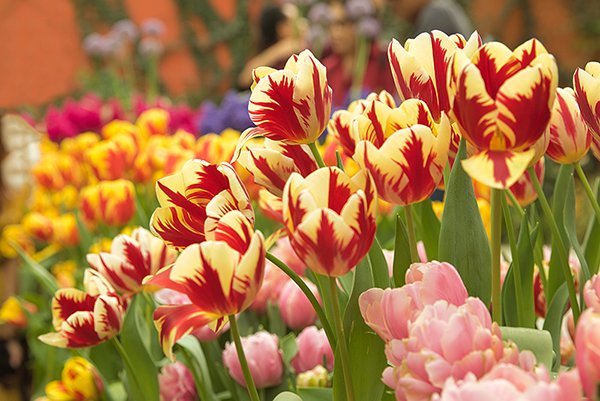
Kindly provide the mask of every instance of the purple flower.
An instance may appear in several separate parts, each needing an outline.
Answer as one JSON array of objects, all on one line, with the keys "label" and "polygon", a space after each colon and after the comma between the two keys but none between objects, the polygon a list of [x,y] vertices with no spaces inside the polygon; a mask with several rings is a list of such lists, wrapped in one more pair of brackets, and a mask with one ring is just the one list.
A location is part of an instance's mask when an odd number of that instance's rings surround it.
[{"label": "purple flower", "polygon": [[372,17],[367,17],[361,19],[358,23],[358,30],[360,34],[368,38],[375,38],[379,34],[381,27],[380,23],[376,18]]},{"label": "purple flower", "polygon": [[153,37],[146,37],[141,40],[139,44],[138,49],[139,53],[144,56],[158,56],[162,54],[164,50],[164,47],[160,40]]},{"label": "purple flower", "polygon": [[96,57],[103,57],[109,55],[111,52],[111,45],[107,38],[98,33],[93,33],[88,35],[84,38],[83,45],[84,50],[88,55]]},{"label": "purple flower", "polygon": [[160,36],[165,30],[165,25],[162,20],[155,18],[148,18],[142,22],[141,26],[141,30],[143,34],[153,36]]},{"label": "purple flower", "polygon": [[111,30],[111,34],[113,34],[119,38],[123,38],[131,42],[135,41],[139,35],[138,29],[132,21],[127,19],[124,19],[117,22],[112,26]]},{"label": "purple flower", "polygon": [[308,18],[311,23],[316,24],[320,24],[324,25],[329,21],[330,17],[330,10],[328,5],[324,3],[318,3],[312,6],[308,14]]},{"label": "purple flower", "polygon": [[375,14],[375,8],[371,0],[349,0],[346,4],[346,10],[350,17],[351,18],[356,20],[367,16],[371,16]]}]

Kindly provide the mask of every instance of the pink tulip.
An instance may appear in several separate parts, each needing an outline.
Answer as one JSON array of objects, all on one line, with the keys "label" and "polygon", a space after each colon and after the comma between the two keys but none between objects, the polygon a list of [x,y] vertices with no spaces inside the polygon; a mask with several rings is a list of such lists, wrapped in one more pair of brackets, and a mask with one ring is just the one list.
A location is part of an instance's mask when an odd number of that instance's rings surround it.
[{"label": "pink tulip", "polygon": [[598,400],[598,386],[600,383],[600,336],[597,334],[600,333],[600,314],[595,312],[594,310],[588,309],[581,315],[577,326],[575,339],[576,357],[576,362],[585,394],[592,400]]},{"label": "pink tulip", "polygon": [[406,285],[401,288],[383,290],[375,288],[365,291],[359,298],[359,306],[364,320],[385,342],[394,339],[402,339],[407,337],[409,322],[415,318],[425,305],[431,304],[439,300],[445,300],[454,305],[460,305],[464,303],[468,296],[466,289],[454,267],[447,263],[432,262],[412,264],[406,274]]},{"label": "pink tulip", "polygon": [[193,401],[197,399],[197,395],[193,376],[186,366],[180,362],[173,363],[163,367],[158,378],[159,382],[160,396],[160,401]]},{"label": "pink tulip", "polygon": [[[317,316],[315,311],[312,305],[306,296],[298,286],[297,284],[290,280],[281,288],[278,301],[278,305],[281,316],[286,325],[293,329],[301,329],[315,323]],[[311,292],[319,299],[317,287],[311,281],[304,280]]]},{"label": "pink tulip", "polygon": [[329,371],[333,371],[333,352],[326,335],[323,329],[319,329],[314,326],[308,326],[298,335],[297,340],[298,352],[291,362],[292,366],[295,370],[297,374],[310,370],[319,365],[323,365],[326,360],[326,366]]},{"label": "pink tulip", "polygon": [[597,313],[600,313],[600,274],[595,274],[597,275],[592,276],[590,280],[585,283],[584,289],[583,293],[586,305]]},{"label": "pink tulip", "polygon": [[[251,375],[258,389],[274,386],[280,384],[282,380],[283,370],[283,362],[281,353],[278,347],[279,340],[277,336],[264,331],[262,331],[241,339],[243,348],[247,359]],[[236,382],[245,387],[246,385],[234,343],[227,343],[223,352],[223,362],[230,374]]]},{"label": "pink tulip", "polygon": [[280,269],[269,261],[267,261],[265,265],[265,271],[262,285],[259,290],[250,308],[251,309],[259,313],[265,313],[268,303],[275,303],[279,300],[279,295],[283,286],[291,279]]}]

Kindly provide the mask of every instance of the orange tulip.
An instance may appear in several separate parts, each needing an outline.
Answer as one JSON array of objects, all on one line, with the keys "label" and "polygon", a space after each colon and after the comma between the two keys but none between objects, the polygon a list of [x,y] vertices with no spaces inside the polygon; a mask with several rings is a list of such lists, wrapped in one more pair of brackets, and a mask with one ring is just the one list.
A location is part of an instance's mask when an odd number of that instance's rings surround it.
[{"label": "orange tulip", "polygon": [[88,225],[93,227],[99,224],[105,224],[109,226],[120,226],[124,225],[132,218],[135,213],[135,189],[133,183],[129,181],[120,179],[113,181],[102,181],[95,185],[88,186],[82,189],[80,193],[80,208],[81,216]]}]

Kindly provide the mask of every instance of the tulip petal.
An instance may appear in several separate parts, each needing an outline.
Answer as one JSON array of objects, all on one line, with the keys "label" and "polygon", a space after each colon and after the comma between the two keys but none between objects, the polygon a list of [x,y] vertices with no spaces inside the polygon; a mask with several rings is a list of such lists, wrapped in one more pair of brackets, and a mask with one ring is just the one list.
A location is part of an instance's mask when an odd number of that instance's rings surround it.
[{"label": "tulip petal", "polygon": [[94,308],[95,298],[85,292],[71,288],[59,289],[55,294],[52,301],[53,326],[58,331],[62,326],[63,322],[69,318],[74,313],[78,311],[93,311]]},{"label": "tulip petal", "polygon": [[99,296],[96,300],[94,307],[94,331],[98,334],[99,338],[104,339],[117,335],[121,328],[123,313],[119,298],[112,296]]},{"label": "tulip petal", "polygon": [[500,86],[510,77],[520,70],[521,64],[519,60],[514,56],[512,51],[505,45],[499,42],[490,42],[485,44],[479,49],[473,59],[473,63],[478,69],[485,84],[485,88],[487,93],[491,98],[495,98]]},{"label": "tulip petal", "polygon": [[573,79],[573,88],[575,91],[576,99],[580,109],[582,117],[595,134],[596,138],[600,138],[600,79],[593,76],[588,72],[579,68],[575,72]]},{"label": "tulip petal", "polygon": [[214,239],[216,241],[224,241],[232,248],[242,254],[246,252],[252,238],[253,228],[247,218],[240,211],[231,211],[224,216],[218,223],[215,230]]},{"label": "tulip petal", "polygon": [[193,304],[186,305],[164,305],[160,306],[155,310],[154,315],[155,324],[159,333],[159,338],[163,351],[168,358],[173,361],[175,358],[171,349],[177,341],[195,329],[203,326],[216,318],[208,314]]},{"label": "tulip petal", "polygon": [[60,332],[67,340],[66,346],[69,348],[78,348],[87,347],[99,344],[102,340],[95,330],[94,313],[86,311],[78,311],[71,315],[62,325]]},{"label": "tulip petal", "polygon": [[462,166],[469,176],[481,183],[493,188],[502,189],[507,188],[514,184],[523,174],[527,168],[535,153],[533,149],[524,152],[502,151],[486,151],[482,152],[462,161]]}]

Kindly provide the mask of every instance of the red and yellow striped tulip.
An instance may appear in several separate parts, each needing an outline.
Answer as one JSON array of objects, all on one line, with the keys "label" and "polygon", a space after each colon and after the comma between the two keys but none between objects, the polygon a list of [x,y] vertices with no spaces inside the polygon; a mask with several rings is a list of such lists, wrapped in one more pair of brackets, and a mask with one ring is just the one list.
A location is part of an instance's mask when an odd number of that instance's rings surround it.
[{"label": "red and yellow striped tulip", "polygon": [[448,73],[452,56],[458,49],[467,48],[470,52],[481,45],[481,39],[475,31],[467,43],[461,35],[453,35],[449,37],[441,31],[435,30],[429,33],[422,33],[415,38],[407,40],[403,47],[395,38],[388,46],[388,57],[390,66],[399,96],[403,100],[414,98],[424,101],[428,106],[435,121],[439,121],[443,112],[447,114],[451,107],[451,97],[448,90]]},{"label": "red and yellow striped tulip", "polygon": [[98,135],[92,132],[86,132],[71,138],[67,138],[63,139],[60,145],[61,151],[71,156],[80,162],[84,162],[84,155],[87,150],[91,148],[98,143],[100,139]]},{"label": "red and yellow striped tulip", "polygon": [[534,157],[535,152],[532,148],[544,133],[547,128],[555,98],[558,76],[556,62],[539,41],[531,39],[512,51],[500,42],[486,43],[478,49],[471,59],[460,52],[456,52],[453,58],[450,86],[454,94],[452,114],[459,126],[463,136],[476,150],[476,154],[462,162],[464,170],[473,178],[493,188],[508,188],[519,179]]},{"label": "red and yellow striped tulip", "polygon": [[100,395],[104,390],[103,384],[99,374],[93,365],[83,358],[76,356],[68,359],[65,363],[61,376],[61,380],[52,381],[47,384],[45,390],[47,398],[51,401],[93,401],[98,400]]},{"label": "red and yellow striped tulip", "polygon": [[97,345],[117,335],[121,329],[125,308],[123,302],[108,282],[94,270],[87,269],[84,274],[84,291],[73,288],[65,289],[59,289],[55,294],[52,301],[52,322],[56,331],[39,336],[40,340],[46,344],[62,348],[82,348]]},{"label": "red and yellow striped tulip", "polygon": [[105,252],[87,254],[87,260],[90,266],[102,274],[120,294],[130,296],[143,290],[143,281],[146,276],[153,275],[160,269],[173,263],[177,256],[177,252],[173,249],[168,248],[162,240],[154,236],[146,229],[138,227],[130,235],[120,234],[113,240],[110,253]]},{"label": "red and yellow striped tulip", "polygon": [[232,166],[228,163],[212,164],[202,160],[194,159],[187,162],[178,173],[159,179],[156,185],[156,193],[161,207],[156,209],[151,218],[150,225],[152,232],[159,236],[170,246],[180,249],[192,244],[201,242],[207,239],[213,239],[218,220],[231,210],[240,210],[250,222],[254,222],[254,215],[247,191]]},{"label": "red and yellow striped tulip", "polygon": [[426,103],[417,99],[407,99],[398,108],[392,109],[380,102],[371,102],[363,114],[355,118],[353,124],[353,134],[357,141],[354,159],[361,167],[369,170],[377,187],[377,191],[381,198],[394,204],[407,205],[422,201],[433,193],[443,178],[443,171],[448,160],[448,154],[451,132],[450,122],[444,113],[440,118],[440,123],[435,123]]},{"label": "red and yellow striped tulip", "polygon": [[600,62],[588,62],[584,69],[579,68],[575,71],[573,79],[573,85],[575,96],[581,112],[581,116],[596,137],[600,139]]},{"label": "red and yellow striped tulip", "polygon": [[21,223],[27,234],[36,240],[48,243],[50,241],[53,235],[53,221],[50,217],[38,212],[28,212],[23,218]]},{"label": "red and yellow striped tulip", "polygon": [[317,273],[334,277],[343,275],[355,267],[369,250],[374,239],[376,228],[377,195],[374,183],[366,170],[361,170],[351,178],[337,167],[319,168],[304,179],[299,173],[293,173],[285,186],[283,196],[283,217],[292,247],[296,253],[310,269]]},{"label": "red and yellow striped tulip", "polygon": [[132,137],[124,134],[119,134],[108,140],[101,141],[85,152],[85,158],[95,177],[99,180],[114,180],[125,177],[126,173],[133,165],[137,152],[137,145]]},{"label": "red and yellow striped tulip", "polygon": [[[538,196],[534,186],[530,178],[529,173],[524,173],[509,189],[513,194],[522,208],[534,202]],[[543,183],[545,168],[544,158],[542,157],[534,164],[534,170],[540,183]]]},{"label": "red and yellow striped tulip", "polygon": [[372,93],[368,95],[366,99],[362,99],[354,101],[350,104],[346,110],[339,110],[333,113],[328,125],[328,131],[337,141],[341,146],[345,155],[349,157],[353,157],[356,143],[355,139],[352,135],[351,128],[352,122],[355,116],[363,113],[366,106],[374,101],[382,102],[391,108],[395,108],[396,104],[393,96],[384,90],[379,93]]},{"label": "red and yellow striped tulip", "polygon": [[259,69],[260,73],[253,74],[256,84],[253,88],[248,107],[250,118],[258,126],[243,132],[232,160],[237,160],[238,152],[249,139],[256,136],[264,136],[271,139],[293,144],[306,144],[314,142],[326,128],[330,116],[332,97],[332,91],[327,82],[326,69],[313,55],[309,50],[304,50],[300,54],[290,56],[283,70]]},{"label": "red and yellow striped tulip", "polygon": [[571,164],[580,161],[589,151],[592,141],[592,132],[582,118],[581,112],[576,100],[574,91],[570,88],[558,88],[549,127],[550,137],[550,142],[546,154],[554,161],[561,164]]},{"label": "red and yellow striped tulip", "polygon": [[52,241],[57,244],[63,246],[74,246],[79,244],[80,239],[76,216],[72,213],[68,213],[52,218],[53,234]]},{"label": "red and yellow striped tulip", "polygon": [[110,226],[123,226],[132,218],[135,213],[135,189],[133,183],[127,180],[120,179],[113,181],[102,181],[97,184],[88,186],[82,189],[80,196],[80,209],[82,218],[87,225],[94,227],[99,224],[104,224]]},{"label": "red and yellow striped tulip", "polygon": [[242,166],[252,174],[256,183],[264,187],[276,196],[282,196],[284,186],[291,173],[295,172],[299,173],[304,177],[317,169],[318,167],[308,145],[296,145],[283,143],[265,138],[262,145],[247,146],[247,150],[242,152],[238,161]]},{"label": "red and yellow striped tulip", "polygon": [[172,347],[179,339],[197,328],[207,325],[216,332],[224,326],[226,316],[237,314],[248,308],[253,301],[262,283],[265,265],[265,253],[264,238],[260,232],[253,232],[253,226],[246,216],[237,210],[227,213],[218,221],[213,233],[213,239],[191,245],[184,249],[173,265],[162,269],[145,284],[172,289],[188,296],[192,303],[180,305],[163,305],[158,307],[154,313],[154,318],[159,334],[161,344],[166,356],[173,359]]},{"label": "red and yellow striped tulip", "polygon": [[20,300],[13,296],[9,296],[0,306],[0,324],[9,324],[13,325],[17,327],[23,328],[27,326],[27,316],[22,305]]},{"label": "red and yellow striped tulip", "polygon": [[263,188],[260,188],[258,192],[257,206],[262,213],[267,217],[275,221],[283,224],[283,208],[282,201],[281,197],[275,195]]},{"label": "red and yellow striped tulip", "polygon": [[147,138],[153,135],[167,135],[169,131],[170,116],[168,111],[160,108],[153,108],[146,110],[139,115],[135,123],[142,138]]}]

